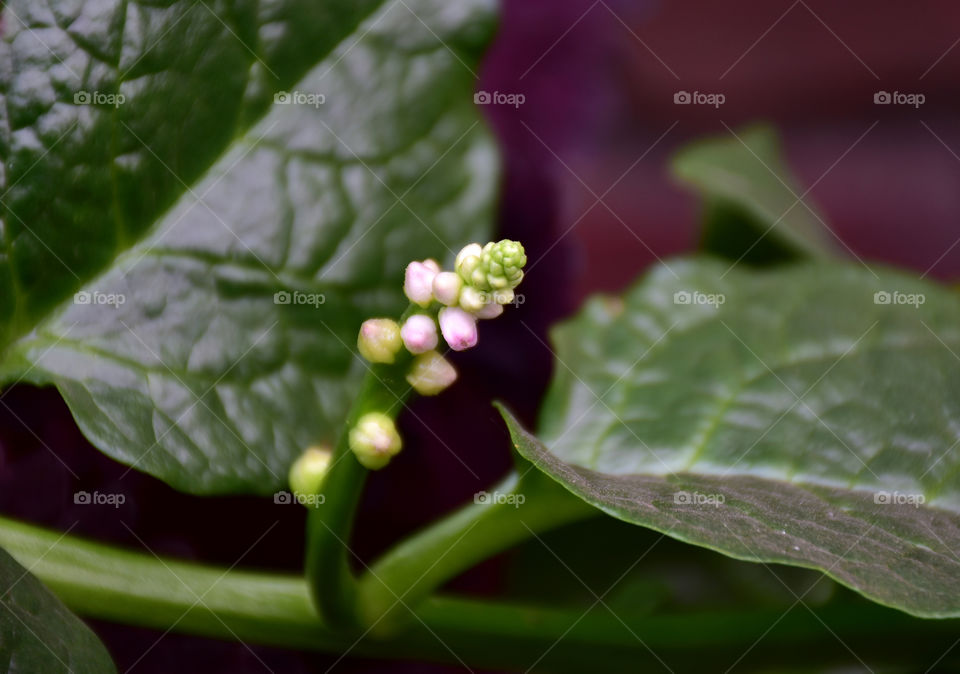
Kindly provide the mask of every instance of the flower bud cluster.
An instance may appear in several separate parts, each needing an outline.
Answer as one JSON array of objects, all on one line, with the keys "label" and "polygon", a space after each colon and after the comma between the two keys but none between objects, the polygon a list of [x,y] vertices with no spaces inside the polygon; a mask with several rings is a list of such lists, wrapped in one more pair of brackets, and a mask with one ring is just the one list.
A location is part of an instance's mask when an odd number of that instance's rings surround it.
[{"label": "flower bud cluster", "polygon": [[[464,247],[456,257],[453,271],[444,270],[432,259],[411,262],[405,270],[403,290],[415,309],[401,324],[387,318],[370,318],[362,324],[358,338],[358,350],[363,357],[374,363],[393,364],[403,348],[414,355],[405,378],[420,395],[437,395],[457,379],[457,371],[437,350],[440,334],[450,350],[461,351],[475,346],[478,340],[477,319],[493,319],[502,313],[505,305],[515,301],[514,290],[523,278],[523,268],[527,260],[523,246],[517,242],[505,239],[483,245],[474,242]],[[372,412],[363,416],[350,431],[349,444],[360,462],[370,469],[382,468],[400,450],[401,441],[392,420],[384,414]]]}]

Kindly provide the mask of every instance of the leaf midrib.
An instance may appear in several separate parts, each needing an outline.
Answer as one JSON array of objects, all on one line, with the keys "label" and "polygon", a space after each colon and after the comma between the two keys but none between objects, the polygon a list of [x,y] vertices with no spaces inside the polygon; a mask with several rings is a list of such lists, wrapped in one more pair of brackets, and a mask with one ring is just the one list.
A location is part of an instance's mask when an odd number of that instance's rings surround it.
[{"label": "leaf midrib", "polygon": [[[825,352],[817,355],[775,365],[769,369],[759,368],[753,373],[741,379],[720,402],[721,413],[716,415],[716,423],[711,424],[711,436],[719,426],[725,412],[744,388],[765,377],[780,379],[776,372],[799,365],[831,362],[841,357],[858,356],[888,350],[899,350],[930,347],[929,343],[893,338],[894,345],[888,341],[864,343],[862,347],[840,353]],[[795,480],[787,476],[775,478],[751,472],[717,472],[712,469],[695,471],[699,459],[708,446],[710,435],[694,447],[694,455],[683,469],[676,471],[660,471],[652,470],[644,472],[621,474],[625,476],[633,475],[640,477],[668,477],[686,474],[707,477],[730,478],[742,477],[760,479],[802,487],[838,489],[860,493],[875,493],[879,488],[855,485],[855,481],[869,465],[869,461],[853,453],[865,466],[848,481],[825,481]],[[604,471],[598,467],[594,457],[589,465],[570,461],[566,456],[551,450],[561,461],[605,475],[615,476]],[[601,438],[606,437],[614,429],[625,424],[622,414],[609,410],[611,420]],[[918,490],[929,503],[935,500],[942,489],[930,490]],[[544,439],[544,443],[555,442],[565,434],[568,429],[564,427],[557,438]],[[599,440],[592,455],[596,457],[599,453]],[[694,322],[689,327],[699,327],[704,322]],[[573,386],[587,385],[574,382]],[[940,508],[948,512],[955,512],[946,508]],[[960,506],[956,512],[960,515]],[[662,342],[653,347],[658,348]],[[806,392],[799,397],[804,398]]]}]

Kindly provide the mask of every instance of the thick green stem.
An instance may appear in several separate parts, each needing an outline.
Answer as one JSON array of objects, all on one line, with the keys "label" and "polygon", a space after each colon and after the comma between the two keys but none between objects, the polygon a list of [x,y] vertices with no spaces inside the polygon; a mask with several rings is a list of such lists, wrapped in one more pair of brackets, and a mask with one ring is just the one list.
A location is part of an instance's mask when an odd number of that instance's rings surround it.
[{"label": "thick green stem", "polygon": [[477,494],[473,503],[432,524],[399,544],[374,565],[361,579],[358,598],[364,619],[379,634],[390,634],[410,621],[412,608],[447,581],[480,562],[537,534],[570,522],[599,514],[596,509],[570,494],[537,471],[528,471],[521,478],[515,470],[491,491]]},{"label": "thick green stem", "polygon": [[[331,629],[316,614],[305,579],[285,574],[253,573],[168,560],[85,541],[0,517],[0,544],[44,582],[71,608],[87,616],[152,628],[262,644],[366,656],[427,659],[480,667],[561,671],[662,671],[664,662],[675,672],[702,671],[704,661],[732,667],[749,648],[751,663],[793,664],[796,653],[802,653],[807,666],[856,662],[847,647],[866,661],[888,666],[903,662],[910,671],[931,666],[956,640],[958,620],[919,620],[892,610],[860,602],[810,610],[806,608],[694,612],[660,617],[634,613],[618,608],[616,615],[602,607],[549,608],[445,598],[427,598],[417,610],[417,618],[403,634],[385,639],[369,634],[360,639]],[[939,663],[944,668],[956,663],[949,657]]]},{"label": "thick green stem", "polygon": [[0,545],[43,581],[66,603],[84,614],[120,622],[162,628],[173,627],[179,631],[214,636],[229,636],[233,630],[244,639],[257,634],[266,643],[285,642],[292,645],[315,639],[319,648],[336,645],[320,621],[307,593],[304,578],[291,575],[265,574],[223,569],[159,558],[75,538],[0,517]]},{"label": "thick green stem", "polygon": [[315,604],[323,617],[330,625],[346,629],[359,627],[356,611],[356,581],[352,568],[353,556],[349,546],[355,511],[361,495],[367,472],[349,449],[348,434],[359,418],[368,412],[381,412],[396,419],[410,390],[404,378],[410,355],[403,350],[393,365],[372,365],[363,380],[360,391],[348,415],[336,446],[329,471],[323,483],[324,505],[310,510],[307,525],[307,541],[306,572]]}]

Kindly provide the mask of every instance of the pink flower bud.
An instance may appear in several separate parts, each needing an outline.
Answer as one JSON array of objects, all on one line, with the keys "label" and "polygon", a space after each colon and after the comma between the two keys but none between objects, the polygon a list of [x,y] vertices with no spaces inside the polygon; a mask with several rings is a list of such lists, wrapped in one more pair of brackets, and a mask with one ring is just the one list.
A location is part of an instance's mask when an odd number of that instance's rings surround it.
[{"label": "pink flower bud", "polygon": [[435,349],[438,343],[438,336],[435,322],[431,317],[421,314],[414,314],[405,321],[400,332],[404,344],[409,351],[414,354],[420,354]]},{"label": "pink flower bud", "polygon": [[443,336],[450,348],[456,351],[461,351],[472,347],[476,345],[478,337],[477,333],[476,318],[469,313],[458,307],[446,307],[439,312],[439,321]]},{"label": "pink flower bud", "polygon": [[423,307],[428,306],[433,298],[433,280],[437,273],[433,267],[439,268],[434,261],[429,260],[422,262],[412,261],[406,268],[404,286],[404,292],[410,301]]},{"label": "pink flower bud", "polygon": [[458,303],[461,289],[463,282],[459,275],[453,272],[445,271],[437,274],[434,279],[433,284],[433,292],[437,300],[443,304],[449,306],[454,306]]},{"label": "pink flower bud", "polygon": [[504,310],[503,305],[494,302],[490,302],[474,313],[479,319],[490,319],[495,318],[502,314]]}]

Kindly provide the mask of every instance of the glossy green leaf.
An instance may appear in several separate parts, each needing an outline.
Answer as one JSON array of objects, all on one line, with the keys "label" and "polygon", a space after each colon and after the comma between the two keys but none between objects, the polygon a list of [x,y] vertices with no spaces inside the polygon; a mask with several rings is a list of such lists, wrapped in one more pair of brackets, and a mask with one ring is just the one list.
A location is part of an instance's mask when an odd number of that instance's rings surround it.
[{"label": "glossy green leaf", "polygon": [[92,631],[72,613],[31,574],[0,548],[0,669],[11,674],[59,673],[88,674],[103,674],[116,671],[108,652]]},{"label": "glossy green leaf", "polygon": [[5,379],[57,384],[87,437],[109,455],[191,492],[270,491],[284,481],[289,463],[309,444],[333,440],[364,367],[354,354],[357,327],[366,316],[401,312],[403,268],[411,258],[448,257],[460,242],[484,238],[489,226],[497,169],[495,150],[473,103],[474,67],[492,30],[493,2],[286,0],[271,3],[179,1],[150,5],[122,1],[39,3],[13,2],[6,14],[0,84],[5,109],[0,144],[5,164],[0,299]]},{"label": "glossy green leaf", "polygon": [[781,262],[803,256],[836,257],[841,246],[812,205],[783,161],[776,132],[769,126],[755,126],[693,143],[675,156],[672,163],[673,175],[701,195],[705,211],[702,247],[707,251],[733,259],[758,264]]},{"label": "glossy green leaf", "polygon": [[960,616],[960,297],[944,288],[891,271],[824,263],[800,265],[774,272],[743,271],[714,261],[673,261],[656,268],[622,299],[592,299],[580,316],[555,330],[556,374],[545,403],[539,440],[506,415],[519,452],[576,494],[611,515],[741,559],[790,564],[818,569],[876,601],[922,616]]}]

